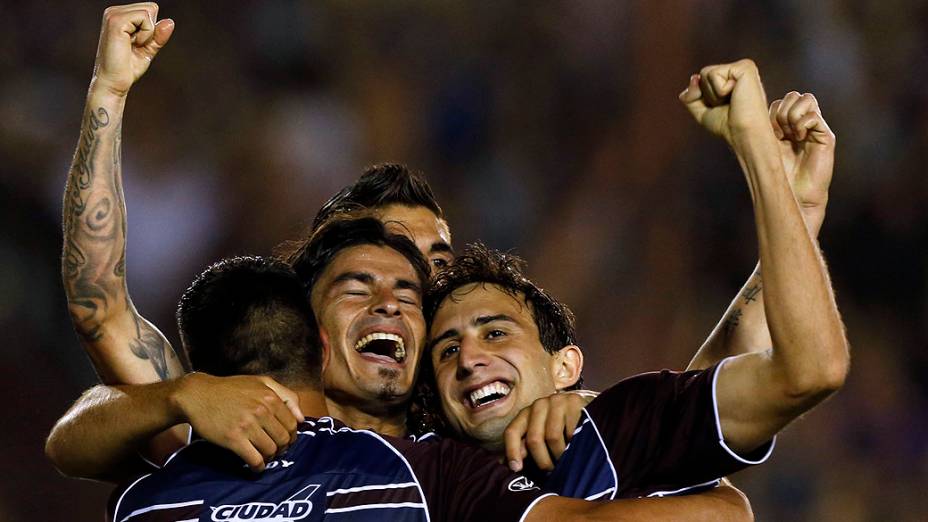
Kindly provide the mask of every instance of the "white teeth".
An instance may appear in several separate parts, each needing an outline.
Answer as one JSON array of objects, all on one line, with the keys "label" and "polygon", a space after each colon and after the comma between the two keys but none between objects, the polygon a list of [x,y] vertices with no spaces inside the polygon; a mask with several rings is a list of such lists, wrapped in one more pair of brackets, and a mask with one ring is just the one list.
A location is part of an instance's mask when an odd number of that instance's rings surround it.
[{"label": "white teeth", "polygon": [[365,346],[369,343],[375,340],[388,340],[396,343],[396,348],[394,354],[394,358],[398,361],[403,361],[406,356],[406,352],[403,339],[401,336],[395,334],[382,332],[376,332],[369,334],[358,340],[355,346],[356,351],[360,351]]},{"label": "white teeth", "polygon": [[499,394],[503,396],[507,396],[510,393],[511,389],[508,385],[499,381],[495,381],[469,393],[469,397],[471,404],[471,406],[476,408],[479,404],[480,399],[495,394]]}]

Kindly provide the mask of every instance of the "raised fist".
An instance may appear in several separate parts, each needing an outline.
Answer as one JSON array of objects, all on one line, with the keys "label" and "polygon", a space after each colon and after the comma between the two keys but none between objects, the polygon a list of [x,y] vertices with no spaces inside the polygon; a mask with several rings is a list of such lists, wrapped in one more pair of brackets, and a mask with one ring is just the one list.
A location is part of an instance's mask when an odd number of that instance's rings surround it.
[{"label": "raised fist", "polygon": [[767,102],[756,65],[748,58],[733,63],[708,66],[690,77],[689,85],[679,96],[696,121],[710,132],[725,139],[731,145],[735,145],[734,140],[740,136],[748,135],[758,130],[769,131],[767,120]]},{"label": "raised fist", "polygon": [[813,237],[816,237],[823,222],[828,198],[828,191],[832,177],[836,138],[823,117],[816,98],[810,93],[801,94],[792,91],[770,105],[769,118],[775,136],[779,139],[780,157],[805,220],[807,228]]},{"label": "raised fist", "polygon": [[100,38],[94,68],[93,88],[106,88],[116,95],[124,96],[130,88],[147,70],[151,61],[161,48],[166,44],[174,30],[174,22],[170,19],[157,21],[158,5],[152,2],[147,2],[120,6],[111,6],[104,11]]}]

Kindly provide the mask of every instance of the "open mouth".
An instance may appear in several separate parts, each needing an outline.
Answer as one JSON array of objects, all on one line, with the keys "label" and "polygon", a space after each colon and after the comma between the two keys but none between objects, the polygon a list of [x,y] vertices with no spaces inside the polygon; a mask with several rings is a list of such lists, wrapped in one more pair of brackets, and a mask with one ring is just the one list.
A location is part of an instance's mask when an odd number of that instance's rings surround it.
[{"label": "open mouth", "polygon": [[494,381],[472,391],[467,394],[467,401],[471,408],[476,409],[490,405],[508,396],[511,391],[511,386],[501,381]]},{"label": "open mouth", "polygon": [[358,340],[355,346],[356,351],[363,354],[369,354],[382,357],[389,358],[398,363],[404,363],[406,356],[405,344],[402,337],[396,334],[381,332],[375,332],[367,335]]}]

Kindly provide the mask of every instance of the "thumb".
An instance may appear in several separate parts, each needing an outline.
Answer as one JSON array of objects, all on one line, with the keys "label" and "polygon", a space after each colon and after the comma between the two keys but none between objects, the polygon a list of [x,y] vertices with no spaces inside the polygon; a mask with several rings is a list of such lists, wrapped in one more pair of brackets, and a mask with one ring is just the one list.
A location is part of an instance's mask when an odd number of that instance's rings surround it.
[{"label": "thumb", "polygon": [[700,74],[693,74],[690,78],[688,86],[680,93],[678,97],[697,122],[701,122],[703,114],[708,110],[708,108],[702,98],[702,92],[699,85],[700,78]]},{"label": "thumb", "polygon": [[288,408],[299,421],[303,421],[305,417],[302,412],[299,406],[299,398],[297,394],[288,388],[280,384],[271,378],[267,378],[264,382],[269,388],[275,392],[282,401],[286,404]]},{"label": "thumb", "polygon": [[153,59],[158,52],[168,41],[171,37],[175,28],[175,24],[173,20],[169,18],[158,21],[155,25],[152,37],[143,45],[143,50],[149,59]]}]

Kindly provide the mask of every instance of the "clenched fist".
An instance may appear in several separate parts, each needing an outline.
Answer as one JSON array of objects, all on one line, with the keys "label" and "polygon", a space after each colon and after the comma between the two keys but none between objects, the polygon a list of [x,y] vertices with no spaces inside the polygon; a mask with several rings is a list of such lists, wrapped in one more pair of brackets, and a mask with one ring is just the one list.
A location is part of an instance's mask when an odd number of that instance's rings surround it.
[{"label": "clenched fist", "polygon": [[102,88],[120,96],[125,96],[131,87],[147,70],[152,60],[158,52],[168,41],[174,31],[174,21],[169,19],[157,21],[158,5],[152,2],[146,2],[120,6],[109,7],[104,12],[94,69],[92,88]]},{"label": "clenched fist", "polygon": [[756,65],[748,58],[733,63],[703,67],[700,73],[691,76],[689,84],[679,97],[699,124],[712,133],[723,138],[733,147],[738,138],[749,135],[759,130],[770,132],[766,98]]}]

